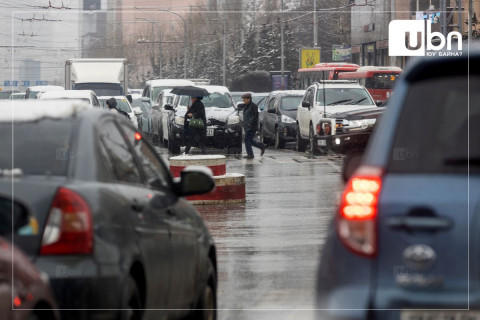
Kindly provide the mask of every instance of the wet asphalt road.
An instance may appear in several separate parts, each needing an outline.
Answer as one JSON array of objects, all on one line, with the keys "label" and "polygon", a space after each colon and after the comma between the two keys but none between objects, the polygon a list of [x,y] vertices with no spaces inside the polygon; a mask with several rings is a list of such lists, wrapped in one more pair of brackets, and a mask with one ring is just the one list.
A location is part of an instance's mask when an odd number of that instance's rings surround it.
[{"label": "wet asphalt road", "polygon": [[[287,150],[268,149],[263,157],[259,156],[259,149],[254,149],[255,159],[251,160],[243,159],[239,156],[227,156],[227,173],[244,173],[246,177],[246,203],[236,204],[196,206],[198,210],[204,218],[217,245],[218,269],[218,294],[219,320],[261,319],[313,319],[314,312],[308,309],[314,308],[316,274],[321,250],[332,215],[336,208],[343,186],[340,176],[342,160],[335,156],[317,156],[312,158],[306,153],[299,153],[293,150],[293,146],[287,144]],[[167,149],[158,148],[164,159],[168,158]],[[208,154],[222,154],[223,150],[209,149]],[[192,154],[198,153],[193,149]]]}]

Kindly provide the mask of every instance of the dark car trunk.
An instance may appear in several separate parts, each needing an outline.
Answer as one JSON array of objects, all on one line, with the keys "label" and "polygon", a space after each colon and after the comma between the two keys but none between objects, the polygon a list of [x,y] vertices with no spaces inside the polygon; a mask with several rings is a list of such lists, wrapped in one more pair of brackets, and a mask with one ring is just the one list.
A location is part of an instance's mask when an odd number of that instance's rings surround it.
[{"label": "dark car trunk", "polygon": [[[65,183],[66,177],[55,177],[37,176],[35,177],[26,177],[12,180],[8,178],[4,178],[0,179],[0,194],[5,195],[12,196],[25,204],[30,210],[34,219],[32,219],[29,227],[20,230],[20,234],[16,234],[14,238],[15,245],[22,249],[28,255],[33,259],[38,254],[41,244],[43,233],[51,204],[58,188]],[[38,224],[38,229],[34,226]]]}]

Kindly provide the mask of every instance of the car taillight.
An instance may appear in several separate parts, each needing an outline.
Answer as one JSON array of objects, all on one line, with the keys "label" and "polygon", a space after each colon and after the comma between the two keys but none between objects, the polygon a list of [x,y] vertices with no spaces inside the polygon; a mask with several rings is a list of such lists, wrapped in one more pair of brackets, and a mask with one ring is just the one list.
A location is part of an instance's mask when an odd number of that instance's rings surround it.
[{"label": "car taillight", "polygon": [[357,254],[369,257],[375,256],[377,249],[377,235],[376,224],[378,199],[382,183],[381,177],[382,173],[381,169],[370,167],[362,167],[357,172],[350,180],[342,196],[341,203],[339,209],[339,214],[337,226],[337,230],[339,237],[347,248]]},{"label": "car taillight", "polygon": [[73,191],[65,188],[59,188],[52,203],[43,236],[40,254],[45,255],[70,254],[89,254],[93,252],[93,235],[92,214],[89,206],[85,200],[79,195]]}]

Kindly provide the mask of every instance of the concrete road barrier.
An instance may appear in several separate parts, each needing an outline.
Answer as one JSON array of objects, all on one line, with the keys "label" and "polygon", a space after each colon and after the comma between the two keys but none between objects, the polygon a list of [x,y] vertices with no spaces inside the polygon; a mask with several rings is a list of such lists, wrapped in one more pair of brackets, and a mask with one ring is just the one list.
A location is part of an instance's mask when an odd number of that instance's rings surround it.
[{"label": "concrete road barrier", "polygon": [[210,192],[205,194],[189,196],[185,198],[194,204],[208,204],[231,203],[246,202],[245,175],[241,174],[231,173],[220,176],[214,176],[215,184],[215,188]]},{"label": "concrete road barrier", "polygon": [[190,155],[186,156],[178,156],[169,158],[170,168],[171,173],[175,177],[180,177],[180,173],[184,168],[188,166],[195,165],[205,166],[211,169],[214,176],[221,176],[226,174],[226,160],[225,156],[221,155],[197,155],[193,156]]}]

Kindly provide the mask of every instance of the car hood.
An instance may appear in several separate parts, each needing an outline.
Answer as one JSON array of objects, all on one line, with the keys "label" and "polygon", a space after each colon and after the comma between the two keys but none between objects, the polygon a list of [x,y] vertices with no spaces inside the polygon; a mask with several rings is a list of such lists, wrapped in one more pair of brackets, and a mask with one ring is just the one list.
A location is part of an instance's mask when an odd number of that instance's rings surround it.
[{"label": "car hood", "polygon": [[[372,105],[334,105],[330,106],[326,106],[325,111],[326,109],[327,116],[331,116],[334,114],[347,113],[359,110],[371,109],[376,107]],[[323,112],[324,108],[323,106],[316,106],[317,110],[319,110]]]},{"label": "car hood", "polygon": [[[228,108],[208,107],[206,109],[205,107],[206,114],[206,118],[209,119],[214,119],[222,122],[226,122],[229,116],[230,116],[235,113],[235,109],[232,107]],[[184,116],[187,110],[187,107],[183,106],[178,106],[175,111],[175,115],[178,116]]]},{"label": "car hood", "polygon": [[348,112],[342,112],[334,114],[334,118],[339,119],[353,120],[370,119],[376,119],[380,117],[382,115],[386,108],[382,107],[374,107],[372,108],[371,108],[355,110]]}]

